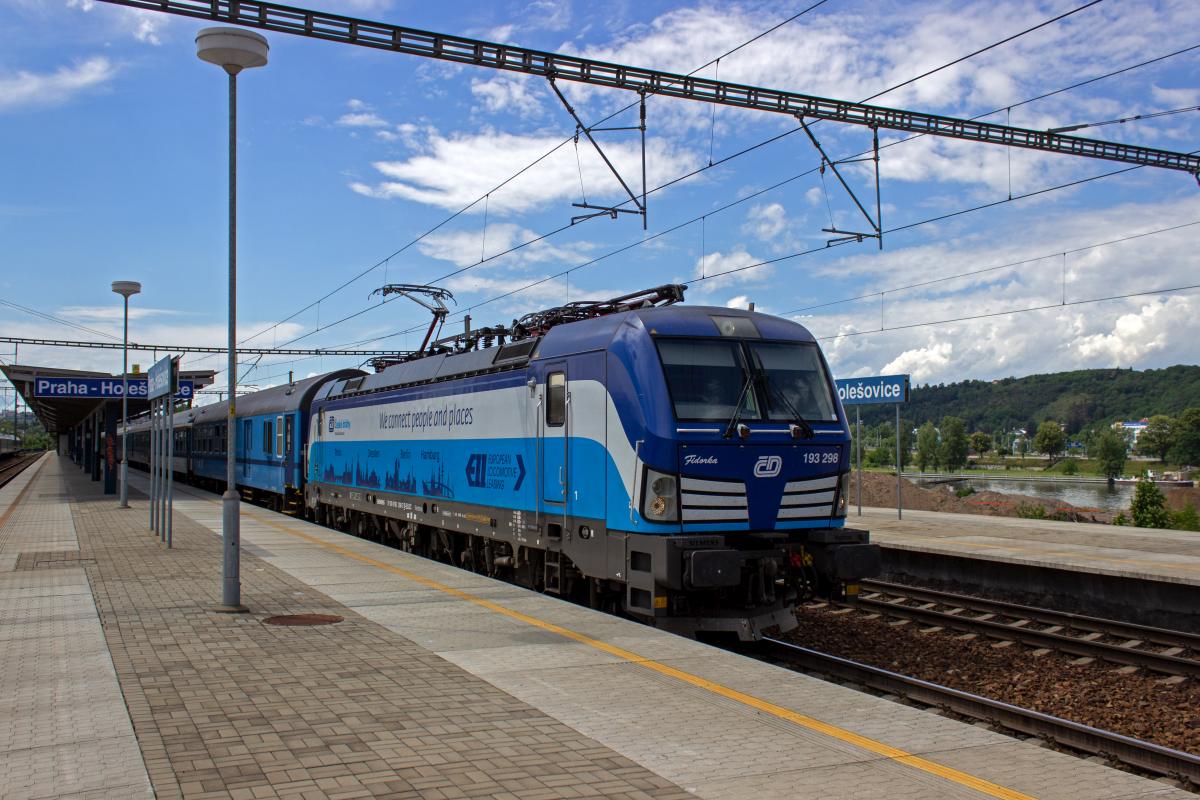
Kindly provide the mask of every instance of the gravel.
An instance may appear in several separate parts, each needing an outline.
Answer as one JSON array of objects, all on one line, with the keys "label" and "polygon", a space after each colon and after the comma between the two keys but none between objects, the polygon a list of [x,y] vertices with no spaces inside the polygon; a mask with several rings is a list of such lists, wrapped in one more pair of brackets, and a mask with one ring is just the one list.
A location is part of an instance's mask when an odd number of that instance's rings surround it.
[{"label": "gravel", "polygon": [[915,623],[896,627],[883,618],[872,619],[859,612],[834,616],[831,608],[802,607],[797,612],[800,627],[783,637],[803,646],[980,695],[1200,755],[1200,682],[1190,681],[1169,685],[1160,682],[1163,676],[1150,673],[1118,674],[1114,666],[1098,662],[1088,665],[1074,665],[1070,657],[1053,652],[1039,657],[1018,643],[998,649],[990,639],[961,640],[956,632],[923,633]]},{"label": "gravel", "polygon": [[[989,491],[977,492],[960,499],[953,492],[954,483],[932,488],[924,488],[907,479],[902,479],[902,494],[905,509],[1016,517],[1020,507],[1042,506],[1046,518],[1060,518],[1072,521],[1110,523],[1114,514],[1100,510],[1080,508],[1055,500],[1030,496]],[[894,508],[896,504],[896,479],[894,474],[864,473],[862,499],[863,506]],[[857,502],[857,473],[851,473],[851,489],[848,496],[852,505]]]}]

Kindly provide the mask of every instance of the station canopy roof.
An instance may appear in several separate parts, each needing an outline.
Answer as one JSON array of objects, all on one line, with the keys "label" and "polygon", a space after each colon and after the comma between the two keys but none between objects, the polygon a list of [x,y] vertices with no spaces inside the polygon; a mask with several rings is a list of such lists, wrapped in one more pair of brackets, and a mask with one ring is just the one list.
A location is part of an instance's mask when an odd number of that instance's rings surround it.
[{"label": "station canopy roof", "polygon": [[[101,372],[74,370],[51,367],[12,364],[0,366],[0,371],[15,386],[23,401],[34,413],[50,435],[65,433],[107,402],[119,402],[121,398],[122,376]],[[181,391],[175,397],[189,401],[196,391],[213,383],[215,372],[211,370],[181,370],[179,376]],[[130,386],[128,409],[131,418],[150,409],[145,392],[146,372],[127,375]]]}]

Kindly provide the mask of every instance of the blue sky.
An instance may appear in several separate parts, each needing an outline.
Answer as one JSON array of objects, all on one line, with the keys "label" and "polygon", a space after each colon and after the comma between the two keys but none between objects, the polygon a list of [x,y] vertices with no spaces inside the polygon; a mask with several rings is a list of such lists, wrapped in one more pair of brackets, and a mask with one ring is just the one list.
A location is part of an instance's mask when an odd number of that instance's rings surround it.
[{"label": "blue sky", "polygon": [[[1142,169],[888,234],[881,253],[873,242],[827,249],[707,280],[696,279],[822,247],[830,221],[853,230],[866,225],[831,176],[810,172],[820,160],[802,133],[787,136],[652,195],[647,232],[633,216],[587,221],[505,256],[497,253],[567,224],[579,199],[617,203],[622,191],[585,142],[567,144],[421,241],[412,241],[572,135],[575,125],[542,80],[270,33],[271,64],[240,79],[239,337],[258,345],[404,347],[416,345],[426,312],[405,300],[381,304],[367,295],[384,281],[427,282],[466,268],[443,282],[479,326],[568,300],[600,297],[673,281],[690,282],[689,302],[744,305],[794,317],[818,335],[838,376],[908,371],[919,384],[1104,366],[1150,368],[1197,361],[1199,292],[1179,292],[1006,315],[998,312],[1192,284],[1200,273],[1196,243],[1200,220],[1200,186],[1184,173]],[[225,86],[223,74],[193,55],[199,22],[81,0],[0,0],[0,298],[120,336],[120,300],[107,289],[114,278],[140,280],[145,292],[134,300],[131,339],[164,344],[223,344],[225,333]],[[1200,48],[1029,104],[1030,98],[1198,44],[1195,0],[1108,1],[878,98],[880,104],[965,117],[1012,106],[987,119],[1040,129],[1200,105]],[[847,99],[863,99],[1084,2],[874,2],[832,0],[720,61],[722,79]],[[688,72],[787,18],[810,3],[419,3],[396,0],[325,0],[315,8],[677,72]],[[1105,162],[924,138],[885,148],[881,161],[884,228],[902,226],[1120,168]],[[796,127],[790,118],[657,98],[648,102],[648,175],[651,188]],[[1198,148],[1200,111],[1080,131],[1084,135],[1187,151]],[[269,355],[244,368],[246,383],[264,385],[353,363],[333,357],[298,360]],[[93,340],[98,336],[0,305],[0,326],[11,335]],[[22,348],[21,362],[118,370],[112,351]],[[563,85],[582,117],[592,121],[632,101],[627,93]],[[866,130],[821,123],[814,130],[828,153],[841,158],[869,147]],[[600,141],[628,180],[641,186],[634,134],[606,133]],[[873,182],[860,165],[844,172],[863,198],[873,198]],[[1020,265],[903,290],[910,284],[1016,262]],[[224,358],[196,356],[184,366],[221,368]],[[360,279],[314,306],[314,301],[378,263]],[[996,315],[952,324],[922,324],[980,314]],[[630,112],[610,124],[636,124]]]}]

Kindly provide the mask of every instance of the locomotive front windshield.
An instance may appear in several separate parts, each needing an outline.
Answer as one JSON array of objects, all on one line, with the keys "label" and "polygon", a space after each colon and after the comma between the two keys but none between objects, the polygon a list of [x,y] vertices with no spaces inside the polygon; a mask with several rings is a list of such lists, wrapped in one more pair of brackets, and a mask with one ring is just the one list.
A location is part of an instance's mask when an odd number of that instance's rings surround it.
[{"label": "locomotive front windshield", "polygon": [[[739,418],[746,421],[761,420],[787,421],[799,418],[808,421],[836,421],[836,405],[815,344],[795,342],[741,341],[726,339],[681,339],[661,338],[656,341],[677,419],[726,423],[733,415],[739,396],[743,397]],[[753,376],[752,385],[743,393],[743,389]]]}]

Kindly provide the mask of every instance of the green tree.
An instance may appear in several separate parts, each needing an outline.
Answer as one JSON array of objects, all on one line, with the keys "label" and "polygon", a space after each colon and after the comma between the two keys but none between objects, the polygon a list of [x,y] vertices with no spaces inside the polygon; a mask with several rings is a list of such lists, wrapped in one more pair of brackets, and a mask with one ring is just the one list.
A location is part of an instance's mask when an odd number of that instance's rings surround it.
[{"label": "green tree", "polygon": [[1055,456],[1062,452],[1066,443],[1066,436],[1061,424],[1048,419],[1039,425],[1033,443],[1034,448],[1039,452],[1045,453],[1053,465]]},{"label": "green tree", "polygon": [[1124,437],[1109,427],[1102,430],[1092,438],[1088,451],[1088,456],[1099,463],[1102,474],[1112,483],[1116,477],[1121,475],[1125,467],[1127,446]]},{"label": "green tree", "polygon": [[938,462],[938,433],[932,422],[926,422],[919,428],[917,436],[917,446],[916,461],[919,469],[923,472],[930,467],[937,468]]},{"label": "green tree", "polygon": [[961,470],[966,463],[968,448],[968,443],[965,425],[959,417],[947,416],[942,419],[941,430],[940,461],[948,471]]},{"label": "green tree", "polygon": [[1175,442],[1169,454],[1174,463],[1182,465],[1200,465],[1200,408],[1188,408],[1180,414],[1176,421],[1175,430]]},{"label": "green tree", "polygon": [[1134,525],[1138,527],[1151,528],[1167,528],[1170,521],[1163,493],[1153,482],[1143,477],[1137,483],[1131,505],[1131,513]]},{"label": "green tree", "polygon": [[977,454],[982,455],[989,451],[992,447],[992,437],[986,433],[981,431],[977,431],[970,436],[971,447]]},{"label": "green tree", "polygon": [[1138,452],[1144,455],[1157,456],[1159,460],[1165,462],[1168,453],[1175,443],[1175,420],[1165,415],[1156,415],[1149,418],[1147,425],[1139,435],[1137,445]]}]

